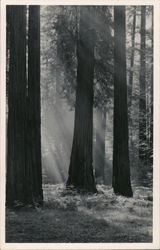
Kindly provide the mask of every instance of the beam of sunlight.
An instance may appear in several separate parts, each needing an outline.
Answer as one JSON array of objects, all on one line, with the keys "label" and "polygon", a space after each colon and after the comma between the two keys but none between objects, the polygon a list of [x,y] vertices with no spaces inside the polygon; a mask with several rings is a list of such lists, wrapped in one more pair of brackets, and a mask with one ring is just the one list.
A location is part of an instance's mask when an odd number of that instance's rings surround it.
[{"label": "beam of sunlight", "polygon": [[[72,141],[73,131],[73,124],[74,116],[73,111],[69,111],[69,108],[65,104],[65,100],[59,98],[58,105],[54,105],[43,112],[42,127],[42,149],[43,169],[48,178],[51,183],[61,183],[66,181],[68,171]],[[43,110],[43,105],[42,108]]]}]

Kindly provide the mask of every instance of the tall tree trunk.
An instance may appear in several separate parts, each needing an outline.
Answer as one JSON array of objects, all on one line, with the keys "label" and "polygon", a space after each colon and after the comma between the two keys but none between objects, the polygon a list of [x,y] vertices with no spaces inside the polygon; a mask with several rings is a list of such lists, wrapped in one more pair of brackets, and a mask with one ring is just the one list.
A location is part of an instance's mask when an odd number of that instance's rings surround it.
[{"label": "tall tree trunk", "polygon": [[125,45],[126,41],[125,24],[125,6],[114,6],[114,38],[115,42],[114,49],[114,131],[113,154],[113,178],[112,182],[113,188],[115,193],[130,197],[133,195],[132,192],[130,180],[130,164],[129,160],[128,137],[128,122],[127,99],[127,93],[126,70],[126,49]]},{"label": "tall tree trunk", "polygon": [[104,183],[105,181],[105,140],[106,122],[106,110],[99,110],[98,108],[97,113],[97,118],[96,125],[97,123],[96,132],[96,139],[95,162],[95,174],[96,178],[100,180]]},{"label": "tall tree trunk", "polygon": [[29,201],[31,198],[35,202],[41,203],[43,199],[42,182],[42,175],[41,152],[41,116],[40,93],[40,6],[29,6],[29,18],[28,41],[28,96],[27,100],[28,114],[28,122],[27,124],[28,128],[27,141],[28,145],[27,156],[28,171],[27,173],[28,185],[30,185],[30,189],[27,195]]},{"label": "tall tree trunk", "polygon": [[145,39],[146,33],[145,29],[146,23],[146,6],[141,6],[141,43],[140,62],[140,89],[139,108],[139,152],[140,166],[142,162],[144,164],[146,160],[147,141],[146,132],[146,61],[145,63],[146,57],[146,52],[145,54],[146,44]]},{"label": "tall tree trunk", "polygon": [[86,192],[96,192],[95,182],[93,172],[92,146],[93,124],[93,90],[94,68],[94,55],[95,33],[93,28],[91,25],[91,13],[92,15],[91,7],[84,7],[84,6],[80,8],[80,19],[79,34],[77,50],[77,58],[78,62],[77,73],[76,105],[75,106],[75,117],[74,132],[72,148],[69,170],[69,176],[67,182],[67,186],[72,186],[78,189],[82,190]]},{"label": "tall tree trunk", "polygon": [[132,30],[131,45],[132,46],[131,49],[130,67],[129,80],[129,85],[128,94],[129,100],[128,105],[130,108],[132,101],[132,97],[133,81],[133,73],[134,61],[135,45],[135,36],[136,20],[136,6],[134,6],[133,15],[133,23]]},{"label": "tall tree trunk", "polygon": [[7,184],[6,201],[8,206],[13,206],[15,201],[23,203],[25,202],[25,143],[26,125],[25,127],[26,119],[25,107],[26,87],[26,6],[8,6],[7,9],[9,12],[8,18],[10,18],[9,22],[10,36],[9,75],[8,98],[8,114],[7,135],[8,139],[7,144]]},{"label": "tall tree trunk", "polygon": [[136,6],[134,6],[133,9],[133,21],[131,35],[131,50],[130,67],[129,78],[128,95],[128,100],[129,118],[129,144],[130,152],[132,152],[134,147],[133,136],[133,130],[134,128],[132,118],[132,106],[133,86],[134,70],[134,66],[135,48],[135,40],[136,22]]}]

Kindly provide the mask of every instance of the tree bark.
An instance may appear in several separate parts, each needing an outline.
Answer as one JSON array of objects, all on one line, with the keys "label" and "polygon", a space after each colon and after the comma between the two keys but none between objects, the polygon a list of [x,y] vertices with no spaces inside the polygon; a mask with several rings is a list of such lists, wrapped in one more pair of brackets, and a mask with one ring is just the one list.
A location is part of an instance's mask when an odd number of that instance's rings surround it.
[{"label": "tree bark", "polygon": [[129,160],[128,137],[128,122],[127,99],[127,93],[126,70],[126,49],[125,44],[126,40],[125,27],[125,6],[114,6],[114,39],[115,43],[114,48],[114,130],[113,153],[113,177],[112,182],[113,188],[115,193],[129,197],[133,196],[130,180],[130,164]]},{"label": "tree bark", "polygon": [[96,125],[97,123],[96,132],[96,139],[95,162],[95,174],[96,178],[104,183],[105,181],[105,141],[106,123],[106,110],[97,110],[97,118]]},{"label": "tree bark", "polygon": [[13,206],[16,201],[21,203],[25,203],[25,178],[25,150],[26,118],[25,108],[26,90],[26,6],[11,6],[6,8],[9,13],[8,18],[10,18],[9,23],[10,33],[10,42],[9,71],[8,101],[8,110],[7,139],[8,137],[7,146],[7,179],[6,198],[6,202],[8,206]]},{"label": "tree bark", "polygon": [[146,6],[141,6],[141,43],[140,62],[140,89],[139,108],[139,152],[140,166],[143,162],[144,165],[146,161],[147,149],[147,139],[146,132],[147,134],[146,127],[146,61],[146,52],[145,54],[146,47],[146,43],[145,39],[146,33],[145,29],[146,23]]},{"label": "tree bark", "polygon": [[42,203],[43,198],[42,183],[42,174],[41,151],[41,116],[40,93],[40,6],[29,6],[29,18],[28,39],[28,90],[27,105],[28,109],[27,132],[28,130],[27,137],[27,165],[28,163],[27,170],[28,170],[27,175],[27,179],[30,190],[28,188],[27,199],[34,201],[32,202]]},{"label": "tree bark", "polygon": [[94,68],[94,57],[95,35],[94,29],[91,24],[91,13],[92,15],[91,7],[84,7],[84,6],[80,8],[80,21],[78,42],[77,51],[77,59],[78,63],[77,72],[77,85],[76,94],[75,117],[74,132],[72,148],[69,170],[69,176],[67,182],[67,186],[72,186],[77,189],[86,192],[96,192],[96,188],[95,183],[93,172],[92,146],[93,124],[93,90]]}]

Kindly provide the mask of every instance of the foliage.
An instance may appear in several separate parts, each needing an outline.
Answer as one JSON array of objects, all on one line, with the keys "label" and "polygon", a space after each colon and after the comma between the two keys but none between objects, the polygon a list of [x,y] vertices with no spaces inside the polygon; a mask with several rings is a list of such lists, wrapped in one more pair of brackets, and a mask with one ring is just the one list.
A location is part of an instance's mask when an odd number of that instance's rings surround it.
[{"label": "foliage", "polygon": [[75,190],[66,190],[64,184],[53,185],[47,184],[45,185],[44,186],[44,195],[45,199],[44,206],[46,208],[56,208],[64,210],[65,209],[77,210],[79,211],[83,209],[90,209],[98,211],[100,209],[105,209],[113,206],[113,204],[115,208],[118,207],[123,207],[124,205],[127,207],[132,207],[133,203],[135,204],[138,203],[142,203],[145,205],[143,206],[151,205],[150,201],[152,200],[152,193],[151,188],[147,187],[145,188],[141,186],[134,187],[134,197],[132,198],[128,198],[121,196],[119,196],[115,195],[111,186],[99,185],[97,185],[97,187],[98,193],[91,195],[84,194],[80,194]]},{"label": "foliage", "polygon": [[[139,105],[140,91],[139,87],[140,65],[140,52],[141,54],[140,45],[140,23],[141,19],[140,12],[140,5],[138,8],[136,5],[136,18],[135,41],[135,46],[133,49],[132,46],[131,41],[133,22],[134,6],[128,6],[126,14],[127,20],[127,78],[128,80],[130,71],[133,71],[133,81],[132,102],[129,108],[129,125],[130,137],[129,135],[130,143],[130,157],[132,168],[135,168],[139,161],[138,157],[139,125],[139,118],[137,114],[139,113]],[[144,146],[146,149],[146,160],[145,164],[139,163],[141,166],[141,170],[138,170],[137,176],[142,175],[139,179],[143,179],[148,178],[148,173],[152,175],[153,153],[153,140],[151,132],[151,128],[153,125],[153,64],[153,25],[152,21],[153,15],[153,6],[146,6],[146,47],[145,51],[146,63],[146,100],[147,104],[146,113],[142,114],[142,116],[146,116],[147,120],[147,126],[146,135],[147,141]],[[134,50],[135,59],[134,60],[134,65],[132,69],[130,65],[131,55],[131,51]]]},{"label": "foliage", "polygon": [[[54,83],[57,87],[56,90],[68,103],[73,109],[75,102],[77,59],[76,55],[77,49],[77,43],[79,28],[79,7],[73,6],[63,6],[59,7],[49,6],[42,10],[42,30],[44,33],[44,38],[47,42],[47,46],[43,47],[44,51],[42,58],[43,63],[50,69],[50,73],[47,77],[54,79]],[[113,95],[113,52],[112,23],[111,7],[99,6],[95,6],[96,14],[96,20],[93,20],[97,36],[96,40],[95,59],[95,100],[94,105],[97,106],[104,107]]]}]

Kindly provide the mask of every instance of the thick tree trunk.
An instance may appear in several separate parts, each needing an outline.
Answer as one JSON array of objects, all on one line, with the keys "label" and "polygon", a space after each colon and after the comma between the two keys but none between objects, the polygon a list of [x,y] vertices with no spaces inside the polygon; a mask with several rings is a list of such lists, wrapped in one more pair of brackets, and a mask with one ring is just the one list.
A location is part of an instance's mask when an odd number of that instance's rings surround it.
[{"label": "thick tree trunk", "polygon": [[131,42],[131,51],[130,66],[129,81],[128,95],[129,99],[128,106],[130,107],[132,103],[132,97],[133,81],[133,74],[134,60],[135,44],[135,36],[136,20],[136,6],[134,6],[133,19],[132,33]]},{"label": "thick tree trunk", "polygon": [[10,42],[9,71],[8,101],[8,124],[7,128],[8,130],[7,135],[8,139],[7,144],[7,184],[6,201],[8,206],[13,206],[16,201],[23,203],[25,202],[25,177],[25,143],[26,125],[25,127],[26,119],[25,109],[26,87],[26,6],[13,6],[11,7],[7,7],[7,11],[9,11],[9,15],[8,18],[10,18],[9,24],[10,32]]},{"label": "thick tree trunk", "polygon": [[147,151],[147,145],[146,126],[146,61],[145,63],[146,57],[145,52],[146,46],[145,37],[146,33],[145,29],[146,23],[146,6],[141,6],[141,43],[140,62],[140,89],[139,108],[139,151],[140,167],[142,162],[144,165],[146,161]]},{"label": "thick tree trunk", "polygon": [[78,189],[82,190],[86,192],[96,192],[95,182],[93,172],[92,147],[93,123],[93,90],[94,68],[94,51],[95,37],[93,28],[91,26],[91,12],[90,7],[86,7],[82,6],[80,10],[80,22],[78,43],[77,52],[78,67],[77,70],[77,81],[76,98],[75,115],[74,134],[70,161],[69,172],[69,176],[67,182],[67,186],[72,186]]},{"label": "thick tree trunk", "polygon": [[126,70],[126,49],[125,44],[126,40],[125,27],[125,6],[115,6],[114,9],[114,26],[115,24],[114,33],[115,44],[114,51],[114,131],[113,154],[113,178],[112,182],[114,191],[115,193],[130,197],[133,195],[132,192],[130,180],[130,164],[129,160],[128,137],[128,122],[127,99],[127,93]]},{"label": "thick tree trunk", "polygon": [[27,144],[27,177],[28,185],[30,186],[30,190],[28,190],[27,199],[36,202],[41,203],[43,199],[42,184],[42,175],[41,152],[41,117],[40,94],[40,6],[29,6],[29,18],[28,41],[28,95],[27,102],[28,114],[27,127],[28,125]]},{"label": "thick tree trunk", "polygon": [[96,132],[96,139],[95,162],[95,175],[98,181],[102,181],[104,184],[105,180],[105,140],[106,122],[106,110],[102,111],[103,110],[97,110],[97,118],[96,125],[97,123]]}]

